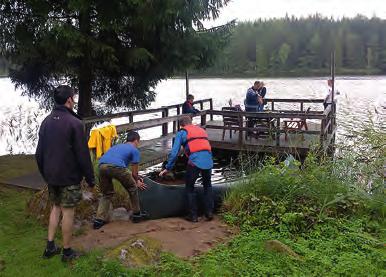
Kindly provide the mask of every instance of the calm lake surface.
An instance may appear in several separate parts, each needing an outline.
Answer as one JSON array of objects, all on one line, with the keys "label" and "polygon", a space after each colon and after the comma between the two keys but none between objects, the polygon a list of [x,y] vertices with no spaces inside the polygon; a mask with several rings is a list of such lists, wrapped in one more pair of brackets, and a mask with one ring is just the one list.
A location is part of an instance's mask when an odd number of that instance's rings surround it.
[{"label": "calm lake surface", "polygon": [[[386,111],[386,76],[377,76],[375,77],[337,77],[336,88],[339,93],[336,97],[338,101],[338,141],[343,142],[347,139],[345,135],[353,129],[360,127],[362,123],[366,124],[372,120],[378,122],[384,122]],[[47,112],[39,108],[38,104],[32,99],[21,95],[20,90],[16,90],[8,78],[0,78],[0,155],[11,153],[34,153],[36,145],[37,131],[40,124]],[[254,79],[233,79],[210,78],[206,79],[190,79],[190,90],[196,99],[213,98],[215,108],[227,107],[230,97],[235,104],[243,102],[247,88],[252,85]],[[267,98],[324,98],[328,91],[327,78],[270,78],[264,79],[267,89]],[[159,107],[183,102],[185,97],[185,79],[171,79],[162,82],[155,88],[158,97],[149,107]],[[141,135],[146,139],[160,133],[153,130],[144,130]],[[118,119],[111,123],[118,124],[123,122],[127,119]],[[159,116],[155,114],[141,118],[148,118]]]}]

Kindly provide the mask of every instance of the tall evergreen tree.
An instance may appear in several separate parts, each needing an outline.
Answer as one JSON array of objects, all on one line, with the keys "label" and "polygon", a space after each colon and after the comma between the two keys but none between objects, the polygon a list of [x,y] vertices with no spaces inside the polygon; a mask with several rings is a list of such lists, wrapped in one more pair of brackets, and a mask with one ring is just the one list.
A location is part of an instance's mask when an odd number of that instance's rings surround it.
[{"label": "tall evergreen tree", "polygon": [[10,78],[17,86],[23,88],[25,93],[42,101],[49,99],[49,93],[58,83],[69,82],[79,89],[79,102],[78,113],[84,117],[93,114],[92,100],[102,102],[109,108],[120,107],[143,108],[154,98],[153,87],[161,80],[171,76],[189,67],[202,68],[212,63],[215,55],[225,43],[227,32],[219,32],[197,33],[203,28],[202,21],[218,17],[220,9],[230,0],[157,0],[149,1],[127,0],[68,0],[64,1],[48,0],[0,0],[0,55],[6,56],[13,66],[10,71]]}]

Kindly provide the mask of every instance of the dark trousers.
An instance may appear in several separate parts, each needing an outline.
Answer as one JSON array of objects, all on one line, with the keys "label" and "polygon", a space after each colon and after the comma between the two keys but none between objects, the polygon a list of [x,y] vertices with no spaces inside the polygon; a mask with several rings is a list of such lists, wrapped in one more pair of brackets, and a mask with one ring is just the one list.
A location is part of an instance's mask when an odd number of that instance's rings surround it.
[{"label": "dark trousers", "polygon": [[139,212],[140,210],[138,191],[136,184],[131,172],[126,168],[117,167],[112,165],[107,164],[103,164],[99,166],[99,175],[100,183],[99,185],[102,196],[99,201],[99,203],[96,218],[108,221],[109,216],[109,212],[111,204],[111,200],[114,194],[114,188],[112,180],[117,179],[121,184],[125,188],[129,195],[131,203],[131,207],[134,213]]},{"label": "dark trousers", "polygon": [[209,215],[213,213],[214,204],[213,197],[211,181],[211,169],[201,169],[193,165],[188,164],[186,172],[186,191],[187,195],[188,205],[189,212],[191,216],[196,217],[197,215],[197,194],[194,185],[200,174],[201,174],[204,194],[203,197],[205,215]]}]

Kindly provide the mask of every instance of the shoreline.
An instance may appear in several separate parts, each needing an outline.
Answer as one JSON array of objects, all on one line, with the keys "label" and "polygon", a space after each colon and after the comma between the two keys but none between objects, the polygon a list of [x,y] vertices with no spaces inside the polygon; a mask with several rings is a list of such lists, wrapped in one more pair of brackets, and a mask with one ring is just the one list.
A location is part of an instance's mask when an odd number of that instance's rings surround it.
[{"label": "shoreline", "polygon": [[[331,77],[329,73],[313,74],[287,74],[279,75],[281,74],[273,75],[267,75],[255,73],[221,74],[203,74],[189,73],[189,79],[249,79],[254,78],[257,76],[261,76],[258,78],[273,79],[322,79]],[[386,74],[381,73],[377,74],[371,73],[373,74],[367,74],[363,72],[357,72],[359,73],[337,74],[335,76],[336,78],[345,79],[369,79],[373,78],[386,77]],[[185,75],[176,75],[172,77],[169,77],[160,81],[164,81],[170,79],[185,79]],[[0,79],[6,79],[11,78],[7,75],[0,75]]]}]

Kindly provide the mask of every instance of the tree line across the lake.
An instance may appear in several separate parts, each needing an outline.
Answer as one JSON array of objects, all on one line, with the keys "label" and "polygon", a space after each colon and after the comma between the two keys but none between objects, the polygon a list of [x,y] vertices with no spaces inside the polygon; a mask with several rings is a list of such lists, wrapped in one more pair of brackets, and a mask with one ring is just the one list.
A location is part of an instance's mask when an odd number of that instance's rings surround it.
[{"label": "tree line across the lake", "polygon": [[[316,15],[306,18],[283,18],[240,23],[234,26],[234,22],[208,30],[204,28],[203,21],[216,19],[230,0],[196,1],[185,2],[169,0],[153,2],[136,0],[111,2],[89,0],[52,3],[42,0],[0,1],[0,75],[6,75],[29,96],[34,97],[46,107],[50,106],[50,93],[54,87],[65,81],[79,91],[78,114],[87,116],[103,113],[116,107],[145,108],[155,98],[154,88],[159,81],[181,74],[187,70],[191,73],[206,76],[284,76],[323,75],[329,73],[331,52],[336,51],[337,74],[386,74],[386,20],[359,16],[351,19],[333,20]],[[97,107],[96,102],[104,102],[103,109]]]},{"label": "tree line across the lake", "polygon": [[370,19],[362,16],[337,20],[316,15],[305,18],[300,18],[289,17],[277,19],[263,20],[252,22],[241,22],[235,27],[229,43],[219,55],[214,65],[204,70],[194,71],[194,73],[204,75],[227,75],[231,76],[258,75],[270,76],[313,75],[328,74],[330,70],[331,53],[335,50],[336,56],[336,68],[338,74],[379,74],[386,73],[386,21],[375,17]]}]

